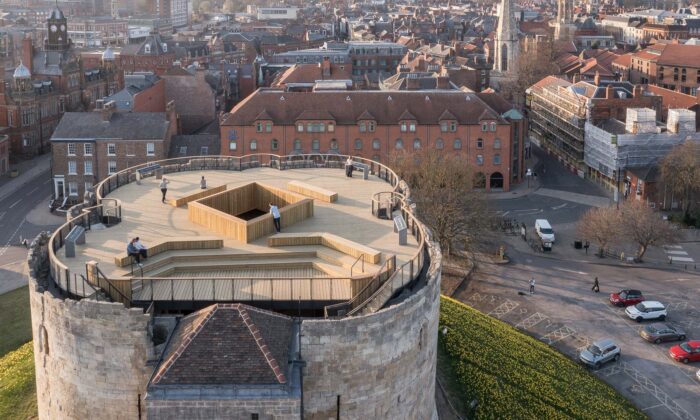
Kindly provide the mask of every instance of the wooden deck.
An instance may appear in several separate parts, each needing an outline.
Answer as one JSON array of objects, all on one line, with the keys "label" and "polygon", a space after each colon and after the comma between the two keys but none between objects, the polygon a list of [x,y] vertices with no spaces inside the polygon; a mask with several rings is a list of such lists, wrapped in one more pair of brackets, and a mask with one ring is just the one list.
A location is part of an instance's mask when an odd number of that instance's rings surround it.
[{"label": "wooden deck", "polygon": [[[393,231],[392,221],[376,219],[371,213],[371,198],[374,193],[391,190],[391,186],[375,176],[367,180],[345,177],[342,169],[299,169],[280,171],[275,169],[260,168],[243,171],[197,171],[168,174],[169,184],[168,199],[175,199],[199,192],[199,182],[203,174],[210,185],[226,185],[229,190],[253,181],[286,190],[287,183],[296,180],[337,192],[339,197],[335,203],[315,202],[314,216],[283,229],[283,233],[327,232],[374,249],[382,253],[382,259],[389,255],[396,255],[398,266],[409,259],[417,252],[417,243],[409,234],[409,245],[398,246],[398,236]],[[104,274],[110,278],[124,278],[130,276],[130,267],[117,267],[114,263],[114,256],[124,253],[128,240],[137,235],[145,245],[160,242],[169,237],[205,237],[220,236],[224,243],[222,249],[197,250],[185,252],[171,251],[157,256],[164,258],[181,254],[184,258],[161,269],[190,265],[188,256],[203,259],[219,255],[224,260],[236,254],[269,254],[271,264],[277,259],[282,263],[286,257],[279,253],[293,249],[267,247],[268,235],[248,243],[227,238],[189,221],[187,206],[177,207],[162,203],[157,179],[145,178],[140,184],[131,183],[116,190],[107,197],[122,200],[122,222],[112,228],[87,231],[85,245],[76,246],[76,258],[65,258],[63,248],[56,254],[72,273],[84,274],[87,261],[96,261]],[[210,280],[197,281],[197,287],[202,287],[202,293],[197,292],[194,296],[204,296],[203,290],[222,290],[215,295],[223,300],[226,292],[230,296],[266,299],[279,297],[282,289],[260,283],[234,285],[232,293],[231,281],[217,281],[213,289]],[[288,283],[287,294],[298,294],[304,298],[322,299],[331,293],[331,280],[314,279],[312,291],[310,280],[299,280],[298,284]],[[326,249],[333,255],[318,259],[318,263],[332,264],[350,275],[348,265],[353,260]],[[205,263],[197,263],[196,271],[212,273],[221,269]],[[171,285],[154,285],[155,296],[166,292],[171,293]],[[344,289],[339,279],[333,284],[335,296]],[[193,297],[191,290],[182,290],[176,295]],[[310,251],[307,247],[296,246],[293,251]],[[367,271],[376,268],[381,262],[375,266],[364,263]],[[284,267],[270,267],[267,277],[274,271]],[[346,288],[350,296],[351,286],[348,279]],[[145,293],[146,286],[138,293]]]}]

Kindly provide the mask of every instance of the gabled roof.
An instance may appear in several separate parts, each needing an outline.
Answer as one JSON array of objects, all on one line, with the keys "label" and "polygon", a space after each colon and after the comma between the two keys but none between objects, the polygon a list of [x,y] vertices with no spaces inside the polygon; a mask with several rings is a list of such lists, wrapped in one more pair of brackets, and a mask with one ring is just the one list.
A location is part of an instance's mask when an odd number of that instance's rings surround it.
[{"label": "gabled roof", "polygon": [[407,110],[406,110],[400,115],[399,120],[414,120],[417,118]]},{"label": "gabled roof", "polygon": [[258,115],[255,119],[258,120],[272,120],[272,118],[269,114],[264,108]]},{"label": "gabled roof", "polygon": [[440,121],[447,120],[456,120],[456,117],[447,109],[440,115],[439,119]]},{"label": "gabled roof", "polygon": [[164,353],[163,360],[157,368],[151,383],[155,385],[178,385],[285,384],[287,380],[285,373],[288,364],[290,340],[292,335],[292,319],[286,316],[241,304],[216,304],[184,317],[176,328]]},{"label": "gabled roof", "polygon": [[328,112],[324,110],[320,110],[306,109],[295,119],[300,120],[334,120],[334,117]]},{"label": "gabled roof", "polygon": [[375,120],[375,118],[369,111],[365,110],[357,119],[358,121],[363,120]]},{"label": "gabled roof", "polygon": [[114,112],[107,122],[102,119],[102,112],[98,111],[91,112],[68,112],[63,115],[51,138],[52,142],[69,139],[76,140],[82,139],[87,140],[103,139],[124,140],[164,140],[170,124],[166,114],[162,112]]},{"label": "gabled roof", "polygon": [[497,116],[493,111],[489,109],[485,109],[480,115],[478,119],[479,121],[486,120],[496,120]]}]

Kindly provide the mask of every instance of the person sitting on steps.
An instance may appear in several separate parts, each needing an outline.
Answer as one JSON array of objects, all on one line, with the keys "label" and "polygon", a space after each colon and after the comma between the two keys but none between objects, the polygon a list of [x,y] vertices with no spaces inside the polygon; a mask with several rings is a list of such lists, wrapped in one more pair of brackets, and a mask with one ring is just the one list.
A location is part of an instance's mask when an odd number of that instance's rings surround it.
[{"label": "person sitting on steps", "polygon": [[127,254],[134,259],[139,266],[142,266],[141,262],[141,258],[147,258],[147,251],[146,247],[141,244],[139,238],[135,236],[129,243],[127,247]]}]

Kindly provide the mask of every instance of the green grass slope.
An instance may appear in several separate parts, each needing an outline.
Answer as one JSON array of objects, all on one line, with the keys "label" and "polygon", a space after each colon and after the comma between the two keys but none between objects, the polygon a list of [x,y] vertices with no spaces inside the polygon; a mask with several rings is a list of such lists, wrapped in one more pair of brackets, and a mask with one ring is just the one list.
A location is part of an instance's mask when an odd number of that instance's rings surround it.
[{"label": "green grass slope", "polygon": [[0,295],[0,357],[28,342],[32,339],[30,310],[28,288],[23,287],[13,291]]},{"label": "green grass slope", "polygon": [[37,416],[37,408],[35,386],[35,377],[33,353],[33,342],[28,342],[16,350],[9,353],[0,358],[0,419],[7,420],[23,420]]},{"label": "green grass slope", "polygon": [[[440,353],[448,355],[442,361],[441,368],[450,370],[457,383],[451,385],[450,395],[459,395],[463,407],[474,399],[479,400],[474,417],[484,419],[645,419],[645,415],[611,387],[590,373],[586,369],[542,342],[520,332],[509,325],[450,298],[442,297],[440,315],[441,331],[444,325],[448,327],[447,335],[440,334]],[[454,385],[461,389],[454,390]]]}]

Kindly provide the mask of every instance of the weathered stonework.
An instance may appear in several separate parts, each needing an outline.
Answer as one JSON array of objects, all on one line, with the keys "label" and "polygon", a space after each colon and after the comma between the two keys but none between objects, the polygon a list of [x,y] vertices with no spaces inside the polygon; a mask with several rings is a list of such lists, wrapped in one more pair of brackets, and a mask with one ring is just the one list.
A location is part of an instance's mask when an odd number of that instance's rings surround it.
[{"label": "weathered stonework", "polygon": [[427,284],[400,303],[370,315],[339,320],[305,320],[302,324],[301,354],[306,363],[303,373],[305,419],[327,419],[336,417],[338,399],[340,395],[340,418],[358,419],[438,419],[434,400],[439,312],[440,275],[441,257],[436,245],[431,251],[431,264],[428,274]]},{"label": "weathered stonework", "polygon": [[143,313],[142,309],[126,309],[122,304],[85,300],[79,301],[64,299],[45,289],[40,266],[35,260],[46,261],[45,248],[38,244],[30,253],[29,291],[34,342],[38,411],[40,419],[84,419],[93,418],[116,419],[136,419],[143,404],[138,400],[145,395],[146,385],[152,368],[146,367],[146,362],[152,355],[152,346],[147,329],[150,316]]},{"label": "weathered stonework", "polygon": [[148,401],[148,419],[198,419],[205,420],[218,419],[241,420],[250,420],[253,414],[258,414],[259,420],[295,420],[300,418],[300,405],[298,399],[260,400],[242,400],[214,401]]}]

